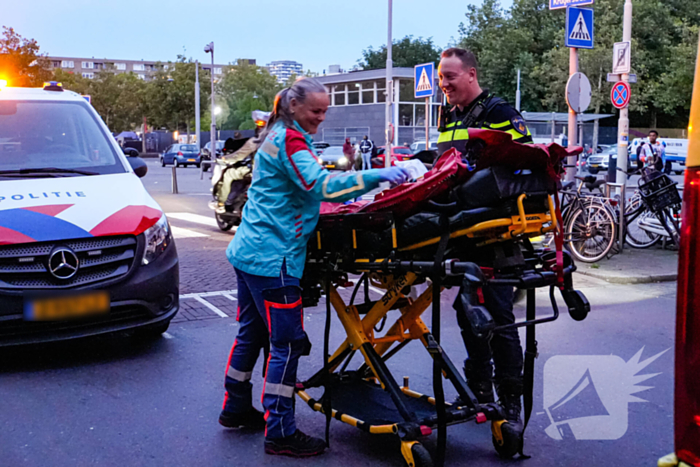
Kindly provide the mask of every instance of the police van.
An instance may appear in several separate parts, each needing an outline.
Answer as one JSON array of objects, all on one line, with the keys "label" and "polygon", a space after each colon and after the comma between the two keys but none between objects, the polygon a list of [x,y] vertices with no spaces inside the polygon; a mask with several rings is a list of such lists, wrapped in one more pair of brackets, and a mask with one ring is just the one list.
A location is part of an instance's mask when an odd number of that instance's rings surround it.
[{"label": "police van", "polygon": [[[664,168],[664,172],[668,174],[673,172],[677,175],[681,174],[685,168],[687,154],[688,152],[688,140],[677,138],[658,138],[658,140],[664,147],[665,155],[663,159]],[[634,138],[629,147],[630,161],[636,164],[638,157],[638,150],[643,143],[648,143],[648,138]]]},{"label": "police van", "polygon": [[161,335],[179,308],[179,281],[178,258],[170,227],[162,210],[145,189],[139,178],[146,174],[147,166],[139,157],[126,157],[93,107],[78,94],[64,90],[59,83],[51,82],[37,89],[0,87],[0,347],[68,339],[127,330],[144,335]]}]

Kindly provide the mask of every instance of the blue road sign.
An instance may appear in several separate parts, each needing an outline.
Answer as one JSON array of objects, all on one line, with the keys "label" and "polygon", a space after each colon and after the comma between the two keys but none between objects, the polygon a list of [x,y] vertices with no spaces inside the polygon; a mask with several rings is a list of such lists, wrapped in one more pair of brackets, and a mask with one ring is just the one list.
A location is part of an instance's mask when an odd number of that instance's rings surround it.
[{"label": "blue road sign", "polygon": [[574,6],[592,4],[594,3],[594,0],[549,0],[549,9],[551,10],[556,9],[560,9],[565,8],[569,6]]},{"label": "blue road sign", "polygon": [[416,98],[425,98],[432,97],[435,93],[434,70],[434,63],[428,63],[424,64],[416,65],[414,69],[414,93]]},{"label": "blue road sign", "polygon": [[572,48],[581,48],[592,49],[594,40],[594,17],[593,10],[589,9],[572,7],[567,7],[566,24],[566,35],[565,46]]}]

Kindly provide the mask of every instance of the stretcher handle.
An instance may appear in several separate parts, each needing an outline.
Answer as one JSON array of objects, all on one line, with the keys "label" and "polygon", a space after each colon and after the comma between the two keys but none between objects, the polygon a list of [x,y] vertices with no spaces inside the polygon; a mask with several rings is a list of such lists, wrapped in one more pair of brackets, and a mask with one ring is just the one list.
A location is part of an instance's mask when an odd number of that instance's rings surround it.
[{"label": "stretcher handle", "polygon": [[432,200],[428,202],[431,212],[442,213],[449,213],[454,211],[457,207],[457,202],[447,203],[449,204],[438,203]]}]

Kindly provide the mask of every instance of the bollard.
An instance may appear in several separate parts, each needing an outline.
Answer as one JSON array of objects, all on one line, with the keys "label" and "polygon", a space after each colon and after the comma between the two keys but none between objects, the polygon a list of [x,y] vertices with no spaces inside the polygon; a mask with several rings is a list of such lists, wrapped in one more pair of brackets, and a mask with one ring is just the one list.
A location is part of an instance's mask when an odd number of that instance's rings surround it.
[{"label": "bollard", "polygon": [[178,188],[176,167],[174,165],[172,168],[171,185],[173,194],[178,194]]}]

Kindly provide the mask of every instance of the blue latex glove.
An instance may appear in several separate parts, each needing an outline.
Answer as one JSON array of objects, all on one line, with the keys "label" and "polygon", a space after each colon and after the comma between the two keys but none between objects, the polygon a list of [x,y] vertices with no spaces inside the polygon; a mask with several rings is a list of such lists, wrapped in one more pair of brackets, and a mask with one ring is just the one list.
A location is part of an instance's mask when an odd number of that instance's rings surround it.
[{"label": "blue latex glove", "polygon": [[399,185],[405,182],[410,179],[410,174],[405,168],[399,167],[389,167],[391,168],[380,169],[379,174],[381,180],[385,182],[389,182],[393,185]]}]

